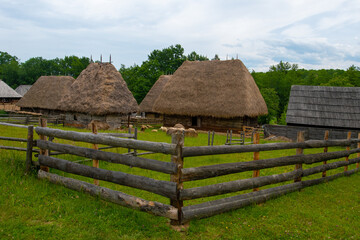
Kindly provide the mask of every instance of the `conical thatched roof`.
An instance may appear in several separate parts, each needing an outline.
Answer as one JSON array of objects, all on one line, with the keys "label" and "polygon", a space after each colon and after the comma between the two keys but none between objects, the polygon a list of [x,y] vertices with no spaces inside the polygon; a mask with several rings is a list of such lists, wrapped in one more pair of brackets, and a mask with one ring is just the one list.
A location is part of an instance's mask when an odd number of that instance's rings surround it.
[{"label": "conical thatched roof", "polygon": [[220,61],[185,61],[168,81],[154,104],[154,111],[166,114],[198,116],[209,116],[221,118],[229,118],[247,116],[253,117],[265,114],[267,114],[267,109],[266,104],[253,78],[245,66],[240,60]]},{"label": "conical thatched roof", "polygon": [[161,75],[159,78],[152,87],[143,100],[139,106],[140,110],[140,112],[154,112],[153,110],[153,106],[156,100],[159,96],[163,88],[168,81],[171,77],[171,75]]},{"label": "conical thatched roof", "polygon": [[29,108],[37,108],[55,110],[59,109],[58,104],[64,94],[68,92],[71,85],[75,80],[72,76],[41,76],[33,85],[25,95],[21,99],[16,105],[20,107]]},{"label": "conical thatched roof", "polygon": [[10,87],[4,82],[1,79],[0,82],[0,98],[21,98],[22,96],[18,94],[15,90]]},{"label": "conical thatched roof", "polygon": [[126,114],[138,111],[138,104],[126,84],[121,75],[111,63],[90,63],[86,69],[82,71],[76,81],[72,84],[68,94],[64,95],[60,103],[61,109],[65,111],[80,112],[95,115],[120,114]]},{"label": "conical thatched roof", "polygon": [[15,90],[16,92],[22,96],[24,96],[27,92],[32,86],[33,85],[22,85],[18,86]]}]

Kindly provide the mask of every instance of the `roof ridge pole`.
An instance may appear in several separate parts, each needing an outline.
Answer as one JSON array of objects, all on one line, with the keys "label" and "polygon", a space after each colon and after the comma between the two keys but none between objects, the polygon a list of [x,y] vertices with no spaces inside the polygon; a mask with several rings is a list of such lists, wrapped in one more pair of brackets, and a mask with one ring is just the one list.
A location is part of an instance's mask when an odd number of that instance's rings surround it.
[{"label": "roof ridge pole", "polygon": [[102,64],[102,53],[100,56],[100,61]]},{"label": "roof ridge pole", "polygon": [[109,61],[111,64],[111,53],[110,55]]}]

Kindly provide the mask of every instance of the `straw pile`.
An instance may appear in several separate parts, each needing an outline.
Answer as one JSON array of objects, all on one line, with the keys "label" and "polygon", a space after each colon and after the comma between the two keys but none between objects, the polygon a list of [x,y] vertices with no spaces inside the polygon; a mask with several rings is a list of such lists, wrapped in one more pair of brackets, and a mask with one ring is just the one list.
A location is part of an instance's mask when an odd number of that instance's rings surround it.
[{"label": "straw pile", "polygon": [[230,118],[247,116],[252,117],[267,114],[267,109],[266,104],[253,78],[243,63],[239,60],[231,60],[229,61],[185,61],[168,81],[156,101],[153,108],[154,111],[165,114],[195,116],[206,116],[222,118]]},{"label": "straw pile", "polygon": [[85,113],[93,115],[124,114],[129,114],[138,110],[138,106],[136,101],[126,84],[121,75],[111,63],[92,63],[84,70],[83,70],[77,79],[71,86],[68,93],[64,95],[60,103],[60,110],[67,111]]},{"label": "straw pile", "polygon": [[58,104],[64,94],[68,92],[71,85],[75,80],[73,77],[67,76],[41,76],[26,93],[20,100],[16,105],[20,107],[27,108],[37,108],[54,110],[58,110]]}]

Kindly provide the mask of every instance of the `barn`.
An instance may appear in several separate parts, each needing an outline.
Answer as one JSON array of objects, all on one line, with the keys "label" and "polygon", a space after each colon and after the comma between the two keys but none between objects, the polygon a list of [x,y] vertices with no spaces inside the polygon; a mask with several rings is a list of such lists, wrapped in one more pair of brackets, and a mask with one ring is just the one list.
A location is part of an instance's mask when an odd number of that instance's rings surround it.
[{"label": "barn", "polygon": [[353,138],[357,138],[357,135],[360,130],[360,87],[340,87],[318,86],[313,86],[293,85],[291,88],[286,121],[288,126],[266,126],[268,134],[280,135],[295,140],[297,131],[305,131],[305,135],[306,139],[323,139],[325,130],[329,130],[329,139],[345,139],[350,130]]},{"label": "barn", "polygon": [[11,111],[15,110],[15,104],[22,96],[20,95],[13,89],[4,82],[5,81],[0,80],[0,110],[6,110]]},{"label": "barn", "polygon": [[65,119],[68,124],[81,125],[87,125],[93,120],[95,120],[108,123],[113,129],[120,126],[122,120],[126,120],[130,114],[138,112],[138,104],[126,84],[121,75],[111,63],[90,63],[87,68],[83,70],[79,76],[71,86],[68,92],[61,99],[59,106],[66,114]]},{"label": "barn", "polygon": [[76,80],[70,76],[41,76],[32,86],[25,94],[17,104],[17,106],[21,108],[22,111],[39,113],[50,116],[55,115],[59,115],[63,113],[59,107],[59,103],[63,95],[69,91],[71,84]]},{"label": "barn", "polygon": [[152,87],[143,100],[139,106],[139,112],[140,110],[142,116],[144,116],[149,119],[162,119],[162,114],[157,113],[153,111],[153,106],[157,98],[160,94],[161,93],[163,88],[168,81],[171,77],[171,75],[161,75],[159,78]]},{"label": "barn", "polygon": [[185,61],[172,76],[165,85],[161,93],[154,103],[153,110],[164,115],[164,126],[172,126],[179,122],[186,127],[207,130],[219,130],[221,131],[230,129],[237,130],[242,130],[243,125],[256,127],[258,116],[267,114],[267,106],[253,78],[243,63],[239,60],[231,60],[223,61],[215,60],[213,61]]}]

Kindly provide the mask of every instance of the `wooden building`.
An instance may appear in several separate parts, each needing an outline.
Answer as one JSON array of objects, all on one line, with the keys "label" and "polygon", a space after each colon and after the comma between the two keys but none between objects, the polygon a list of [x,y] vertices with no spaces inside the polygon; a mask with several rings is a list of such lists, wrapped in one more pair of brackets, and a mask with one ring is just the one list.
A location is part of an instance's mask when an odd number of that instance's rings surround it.
[{"label": "wooden building", "polygon": [[242,130],[243,125],[250,126],[256,126],[258,116],[267,114],[267,106],[253,78],[243,63],[239,60],[222,61],[216,60],[214,61],[185,61],[167,82],[158,98],[156,99],[153,110],[164,115],[164,126],[172,126],[179,122],[186,127],[208,130],[225,130],[229,129],[238,130]]},{"label": "wooden building", "polygon": [[159,78],[152,87],[143,100],[139,106],[139,110],[142,116],[143,116],[149,119],[163,119],[163,115],[154,111],[153,108],[155,102],[158,97],[162,91],[163,88],[168,81],[171,77],[171,75],[161,75]]},{"label": "wooden building", "polygon": [[68,124],[73,124],[76,126],[84,125],[85,126],[93,120],[95,120],[108,123],[112,129],[120,126],[122,120],[127,120],[131,113],[136,113],[138,110],[138,104],[126,84],[121,75],[111,63],[92,63],[83,71],[71,86],[67,94],[62,97],[59,107],[67,114],[65,119]]},{"label": "wooden building", "polygon": [[24,96],[27,92],[32,86],[33,85],[22,85],[18,86],[15,90],[16,92],[22,96]]},{"label": "wooden building", "polygon": [[291,89],[287,113],[287,126],[266,126],[265,132],[269,135],[272,134],[280,136],[284,136],[289,138],[295,140],[297,131],[305,131],[306,139],[323,139],[325,130],[329,130],[331,139],[345,139],[347,136],[347,132],[352,131],[352,138],[357,138],[357,133],[360,132],[360,87],[339,87],[317,86],[304,86],[294,85]]},{"label": "wooden building", "polygon": [[17,104],[21,109],[23,111],[40,113],[46,115],[59,115],[63,113],[59,107],[59,103],[64,95],[69,91],[71,84],[76,80],[70,76],[41,76],[32,86],[21,99]]},{"label": "wooden building", "polygon": [[5,81],[0,80],[0,110],[11,111],[16,110],[16,106],[15,105],[19,100],[22,96],[20,95],[13,89],[4,82]]}]

